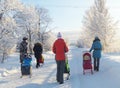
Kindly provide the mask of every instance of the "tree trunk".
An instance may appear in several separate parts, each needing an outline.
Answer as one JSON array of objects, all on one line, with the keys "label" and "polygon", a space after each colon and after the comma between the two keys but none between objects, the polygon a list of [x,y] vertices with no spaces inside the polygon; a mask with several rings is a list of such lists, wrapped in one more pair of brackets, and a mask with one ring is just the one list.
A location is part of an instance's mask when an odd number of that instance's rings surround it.
[{"label": "tree trunk", "polygon": [[1,58],[1,63],[4,63],[5,57],[5,52],[3,52],[2,59]]},{"label": "tree trunk", "polygon": [[32,45],[31,34],[30,29],[29,31],[29,48],[30,54],[33,54],[32,49]]}]

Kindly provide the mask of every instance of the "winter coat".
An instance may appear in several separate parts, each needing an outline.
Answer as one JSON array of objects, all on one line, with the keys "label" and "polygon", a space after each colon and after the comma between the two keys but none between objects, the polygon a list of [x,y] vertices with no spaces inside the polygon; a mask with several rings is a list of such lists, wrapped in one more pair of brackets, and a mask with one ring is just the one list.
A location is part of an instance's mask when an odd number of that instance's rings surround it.
[{"label": "winter coat", "polygon": [[67,48],[66,44],[62,38],[58,39],[54,42],[52,49],[53,53],[56,54],[55,60],[56,59],[57,61],[64,60],[65,60],[65,53],[68,52],[68,46]]},{"label": "winter coat", "polygon": [[27,47],[28,43],[24,40],[20,43],[20,53],[25,53],[23,54],[27,53]]},{"label": "winter coat", "polygon": [[100,40],[101,39],[95,39],[93,42],[92,46],[90,50],[90,53],[93,49],[93,58],[97,58],[100,59],[101,57],[102,46]]},{"label": "winter coat", "polygon": [[42,45],[40,43],[36,43],[33,48],[34,54],[36,59],[38,59],[42,58],[42,54],[43,50]]}]

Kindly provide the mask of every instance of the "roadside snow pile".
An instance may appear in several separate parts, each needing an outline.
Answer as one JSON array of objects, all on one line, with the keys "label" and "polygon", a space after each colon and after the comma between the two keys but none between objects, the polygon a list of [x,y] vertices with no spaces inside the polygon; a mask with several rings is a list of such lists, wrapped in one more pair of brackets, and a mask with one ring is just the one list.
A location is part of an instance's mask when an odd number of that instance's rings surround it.
[{"label": "roadside snow pile", "polygon": [[5,77],[9,74],[7,70],[5,69],[0,69],[0,78],[3,77]]},{"label": "roadside snow pile", "polygon": [[18,71],[17,67],[16,69],[14,68],[8,70],[4,68],[0,68],[0,78],[3,77],[5,77],[11,74],[17,73]]},{"label": "roadside snow pile", "polygon": [[[3,77],[5,77],[11,74],[16,73],[20,70],[19,56],[19,54],[17,53],[15,53],[11,55],[6,59],[5,59],[4,63],[0,63],[0,78]],[[13,57],[14,57],[14,58],[13,59]]]}]

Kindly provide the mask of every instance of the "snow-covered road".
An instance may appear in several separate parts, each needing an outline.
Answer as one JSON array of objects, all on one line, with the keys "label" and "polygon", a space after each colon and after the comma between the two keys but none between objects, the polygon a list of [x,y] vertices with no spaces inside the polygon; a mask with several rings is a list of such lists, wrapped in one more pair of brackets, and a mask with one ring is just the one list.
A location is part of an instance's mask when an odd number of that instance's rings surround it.
[{"label": "snow-covered road", "polygon": [[70,78],[69,80],[65,80],[64,84],[60,84],[56,82],[56,64],[54,59],[54,55],[52,52],[48,52],[43,54],[45,59],[45,64],[41,67],[38,69],[35,68],[35,59],[33,55],[32,72],[32,78],[29,78],[29,76],[26,76],[22,78],[20,78],[20,65],[18,59],[19,58],[18,54],[12,55],[10,59],[5,62],[4,64],[0,64],[0,71],[4,71],[0,73],[2,73],[6,74],[5,77],[1,76],[0,79],[0,88],[120,88],[120,82],[119,84],[120,77],[119,72],[120,74],[120,68],[119,70],[120,64],[120,55],[106,55],[102,56],[101,61],[100,67],[100,71],[98,72],[94,72],[93,76],[90,72],[89,74],[89,72],[84,75],[83,76],[82,59],[82,52],[85,50],[83,49],[74,47],[70,47],[70,50],[68,54],[70,69],[71,73]]}]

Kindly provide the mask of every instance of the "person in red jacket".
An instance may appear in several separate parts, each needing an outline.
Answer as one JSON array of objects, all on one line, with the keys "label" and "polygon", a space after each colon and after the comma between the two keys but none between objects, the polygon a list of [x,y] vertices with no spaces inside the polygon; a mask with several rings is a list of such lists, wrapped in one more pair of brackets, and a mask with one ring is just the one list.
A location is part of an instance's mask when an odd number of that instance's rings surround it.
[{"label": "person in red jacket", "polygon": [[58,32],[57,37],[58,38],[54,43],[52,49],[52,50],[55,55],[55,57],[57,65],[57,82],[60,82],[58,83],[63,84],[64,82],[63,73],[64,75],[65,61],[65,53],[68,52],[68,48],[64,40],[63,38],[62,40],[62,36],[60,32]]}]

